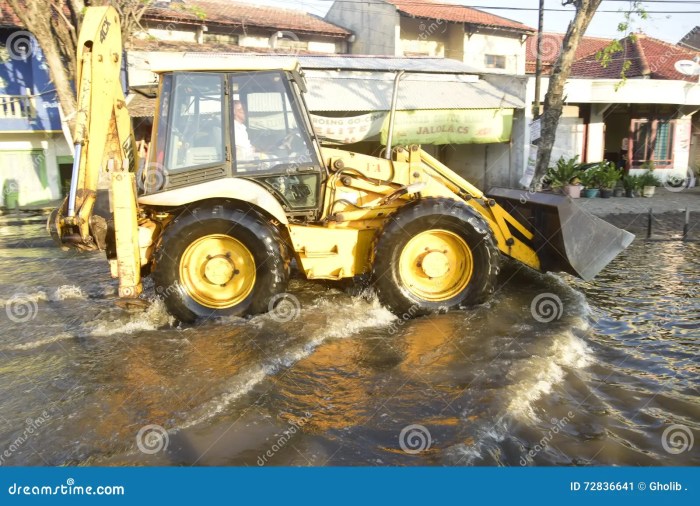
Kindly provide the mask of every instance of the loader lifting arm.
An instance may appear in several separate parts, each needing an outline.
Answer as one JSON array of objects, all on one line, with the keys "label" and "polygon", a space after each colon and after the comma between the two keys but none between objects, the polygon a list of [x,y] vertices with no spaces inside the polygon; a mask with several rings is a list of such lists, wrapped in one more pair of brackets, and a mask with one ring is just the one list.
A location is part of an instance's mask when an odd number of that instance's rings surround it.
[{"label": "loader lifting arm", "polygon": [[69,196],[49,217],[48,228],[54,240],[62,247],[88,251],[106,249],[111,227],[115,230],[116,263],[120,282],[119,293],[121,297],[137,297],[141,291],[140,270],[137,229],[137,207],[134,169],[137,165],[133,133],[121,83],[122,47],[119,15],[113,7],[95,7],[86,9],[79,35],[76,83],[78,109],[75,119],[74,146],[74,160]]}]

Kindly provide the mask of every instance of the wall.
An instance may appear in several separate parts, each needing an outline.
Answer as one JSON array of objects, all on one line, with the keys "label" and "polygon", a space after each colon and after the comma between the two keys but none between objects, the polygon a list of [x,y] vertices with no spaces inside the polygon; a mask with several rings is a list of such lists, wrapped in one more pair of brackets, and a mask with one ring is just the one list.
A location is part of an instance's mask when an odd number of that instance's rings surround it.
[{"label": "wall", "polygon": [[[41,203],[61,198],[57,157],[71,155],[62,135],[47,136],[35,134],[31,135],[23,134],[4,134],[0,143],[0,171],[0,189],[7,179],[16,180],[19,193],[19,206]],[[6,195],[2,194],[2,205],[4,205]],[[30,157],[30,153],[35,153],[35,157]]]},{"label": "wall", "polygon": [[608,104],[592,104],[590,118],[587,128],[587,141],[585,162],[595,162],[602,161],[605,157],[605,151],[607,143],[606,138],[606,133],[608,129],[605,124],[605,116],[608,111]]},{"label": "wall", "polygon": [[[472,67],[489,72],[509,74],[525,74],[526,43],[522,42],[519,34],[481,29],[477,32],[470,35],[467,30],[464,39],[464,62]],[[506,57],[506,69],[486,68],[485,59],[486,54],[493,55],[502,55]]]},{"label": "wall", "polygon": [[179,27],[177,25],[169,24],[160,24],[155,27],[148,27],[146,33],[142,32],[135,32],[134,37],[142,39],[154,38],[158,40],[165,41],[192,42],[197,42],[197,32],[195,27],[187,27],[183,26]]},{"label": "wall", "polygon": [[[400,42],[401,54],[404,56],[419,56],[442,57],[454,54],[451,44],[455,38],[450,38],[450,34],[455,31],[454,27],[455,23],[450,23],[440,20],[429,20],[412,18],[405,16],[400,16]],[[456,27],[461,31],[461,24]]]},{"label": "wall", "polygon": [[395,7],[380,0],[367,0],[360,2],[353,0],[336,0],[324,18],[328,21],[352,31],[355,35],[355,42],[351,43],[350,52],[354,54],[393,55],[400,55],[399,30],[399,15]]},{"label": "wall", "polygon": [[445,164],[468,181],[484,191],[494,186],[510,186],[510,171],[512,155],[509,142],[501,144],[473,144],[451,145],[446,148],[445,159]]},{"label": "wall", "polygon": [[[267,49],[271,48],[271,37],[275,31],[274,27],[268,30],[248,27],[244,30],[240,28],[232,28],[228,30],[222,27],[211,28],[204,33],[199,26],[170,24],[149,25],[145,31],[136,32],[134,36],[142,40],[151,39],[173,42],[229,44],[252,48]],[[306,35],[288,34],[294,32],[283,32],[282,40],[287,44],[299,42],[303,50],[322,53],[344,53],[347,49],[347,41],[321,35]]]}]

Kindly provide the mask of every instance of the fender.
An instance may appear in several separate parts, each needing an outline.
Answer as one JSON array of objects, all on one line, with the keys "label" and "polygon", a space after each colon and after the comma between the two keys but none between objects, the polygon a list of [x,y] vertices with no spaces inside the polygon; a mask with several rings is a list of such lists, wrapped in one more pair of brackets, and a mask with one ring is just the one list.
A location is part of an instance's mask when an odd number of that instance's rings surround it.
[{"label": "fender", "polygon": [[288,220],[284,210],[281,205],[272,195],[269,191],[260,185],[249,180],[237,178],[227,178],[214,180],[199,184],[140,197],[138,199],[139,205],[156,206],[180,206],[204,200],[215,198],[229,198],[247,202],[266,211],[282,224],[288,225]]}]

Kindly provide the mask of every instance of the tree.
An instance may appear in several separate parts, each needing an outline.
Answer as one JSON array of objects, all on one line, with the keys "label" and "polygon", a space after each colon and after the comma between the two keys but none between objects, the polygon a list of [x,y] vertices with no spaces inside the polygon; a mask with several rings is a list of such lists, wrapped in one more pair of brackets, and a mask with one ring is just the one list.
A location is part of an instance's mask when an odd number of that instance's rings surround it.
[{"label": "tree", "polygon": [[574,63],[576,51],[582,38],[602,0],[563,0],[562,5],[573,5],[576,10],[574,18],[569,24],[562,43],[562,49],[552,71],[547,92],[545,97],[541,119],[541,135],[538,146],[535,180],[539,180],[546,172],[549,166],[552,148],[554,144],[557,126],[562,113],[564,98],[564,87],[570,75],[572,64]]},{"label": "tree", "polygon": [[72,84],[75,80],[77,65],[76,59],[78,35],[85,7],[92,5],[105,5],[110,4],[115,7],[120,14],[122,25],[122,40],[127,40],[129,35],[139,26],[140,19],[153,0],[70,0],[7,0],[9,5],[28,31],[33,34],[44,55],[51,80],[55,88],[61,108],[69,123],[70,129],[74,134],[74,118],[76,110],[76,99]]}]

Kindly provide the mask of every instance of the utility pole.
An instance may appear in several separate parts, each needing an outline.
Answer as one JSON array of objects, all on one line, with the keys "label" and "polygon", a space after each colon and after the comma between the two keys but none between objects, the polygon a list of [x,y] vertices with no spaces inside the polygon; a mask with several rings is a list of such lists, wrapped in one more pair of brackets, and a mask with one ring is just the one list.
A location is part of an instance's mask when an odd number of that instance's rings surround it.
[{"label": "utility pole", "polygon": [[540,116],[540,102],[541,84],[542,62],[542,45],[543,33],[544,11],[544,0],[539,0],[539,15],[537,39],[536,52],[536,67],[535,90],[535,96],[533,106],[533,111],[532,111],[534,119],[538,119]]}]

